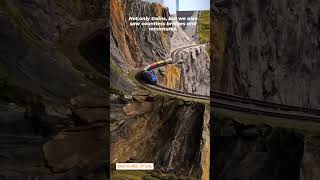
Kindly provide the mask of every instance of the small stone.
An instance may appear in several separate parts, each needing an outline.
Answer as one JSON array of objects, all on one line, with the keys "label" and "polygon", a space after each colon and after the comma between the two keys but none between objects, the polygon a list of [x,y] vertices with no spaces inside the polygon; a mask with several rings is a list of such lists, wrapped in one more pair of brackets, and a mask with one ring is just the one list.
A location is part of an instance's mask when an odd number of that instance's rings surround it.
[{"label": "small stone", "polygon": [[84,127],[82,131],[80,127],[72,129],[69,129],[65,132],[61,132],[51,140],[46,143],[43,147],[43,154],[48,166],[53,172],[57,173],[66,171],[74,167],[83,167],[89,165],[94,165],[100,160],[106,158],[106,150],[102,147],[104,147],[107,140],[105,127],[101,126],[102,127]]},{"label": "small stone", "polygon": [[110,97],[110,101],[114,101],[118,100],[120,96],[115,94],[111,94]]},{"label": "small stone", "polygon": [[132,91],[132,96],[146,96],[150,95],[150,93],[146,91],[134,91],[133,93]]},{"label": "small stone", "polygon": [[165,75],[165,68],[163,67],[159,67],[158,70],[161,75]]},{"label": "small stone", "polygon": [[149,97],[147,96],[133,96],[133,99],[137,101],[144,101]]},{"label": "small stone", "polygon": [[90,124],[98,122],[106,122],[107,120],[107,109],[105,108],[81,108],[77,109],[74,109],[72,112],[75,117],[77,117],[78,121],[81,123],[86,124]]},{"label": "small stone", "polygon": [[184,101],[182,100],[181,99],[178,103],[179,106],[183,106],[184,105]]},{"label": "small stone", "polygon": [[138,103],[130,103],[126,105],[123,109],[125,114],[128,116],[140,115],[151,111],[152,109],[152,103],[150,102],[140,102]]},{"label": "small stone", "polygon": [[188,105],[188,106],[193,104],[194,103],[190,101],[186,101],[185,104]]},{"label": "small stone", "polygon": [[70,103],[73,107],[81,108],[82,107],[106,107],[107,105],[108,96],[99,96],[85,95],[81,95],[76,97],[71,98]]},{"label": "small stone", "polygon": [[124,100],[128,101],[132,100],[132,95],[124,95]]},{"label": "small stone", "polygon": [[12,106],[16,106],[16,104],[14,103],[8,103],[8,105],[12,107]]}]

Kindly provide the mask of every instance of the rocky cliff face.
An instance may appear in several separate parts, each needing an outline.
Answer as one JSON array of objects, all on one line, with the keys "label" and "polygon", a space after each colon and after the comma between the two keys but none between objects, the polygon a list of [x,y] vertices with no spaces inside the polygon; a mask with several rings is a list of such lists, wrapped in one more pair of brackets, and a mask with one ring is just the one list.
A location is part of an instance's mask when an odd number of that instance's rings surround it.
[{"label": "rocky cliff face", "polygon": [[169,33],[148,30],[148,26],[138,27],[132,27],[129,23],[129,17],[147,17],[156,16],[168,17],[169,15],[168,9],[164,8],[158,4],[145,2],[138,0],[139,1],[119,0],[113,0],[111,3],[111,25],[110,40],[111,78],[110,80],[112,87],[125,92],[131,92],[135,86],[128,76],[133,69],[142,67],[153,62],[166,59],[169,55],[170,47]]},{"label": "rocky cliff face", "polygon": [[319,167],[320,162],[319,155],[320,148],[319,143],[319,137],[307,137],[309,138],[305,138],[304,147],[304,151],[301,166],[300,175],[300,179],[298,180],[308,180],[308,179],[312,180],[319,179],[320,177],[319,171],[320,165]]},{"label": "rocky cliff face", "polygon": [[140,1],[119,0],[115,0],[111,2],[111,35],[110,33],[111,41],[111,60],[126,73],[134,67],[140,67],[147,62],[154,62],[160,59],[165,59],[169,53],[170,47],[168,34],[158,31],[149,31],[148,26],[138,27],[129,26],[129,17],[158,17],[156,16],[168,17],[169,15],[168,9],[165,9],[161,6],[159,4]]},{"label": "rocky cliff face", "polygon": [[182,90],[189,93],[205,95],[209,96],[210,92],[210,61],[205,47],[198,47],[196,48],[192,48],[188,49],[185,51],[180,51],[182,52],[177,55],[177,58],[182,60],[183,62],[180,66],[182,70],[182,76],[181,74],[182,80],[181,84]]},{"label": "rocky cliff face", "polygon": [[279,180],[298,180],[300,175],[301,161],[304,154],[304,139],[302,135],[291,130],[280,128],[276,128],[264,125],[248,125],[229,119],[221,119],[215,118],[215,122],[211,121],[211,148],[213,156],[211,156],[211,178],[219,180],[240,179],[238,180],[259,179],[266,180],[270,179]]},{"label": "rocky cliff face", "polygon": [[[159,73],[158,76],[160,80],[161,85],[169,88],[178,90],[189,93],[205,95],[209,95],[210,85],[210,60],[208,55],[204,46],[198,47],[188,48],[178,52],[179,53],[174,54],[173,60],[180,63],[165,66],[163,69],[164,74]],[[176,30],[173,34],[170,40],[172,48],[174,49],[192,45],[192,41],[190,39],[185,33],[179,25]]]},{"label": "rocky cliff face", "polygon": [[[182,27],[184,31],[189,38],[194,41],[197,40],[198,40],[198,26],[184,26]],[[178,11],[177,13],[177,17],[190,17],[199,18],[198,15],[199,15],[199,11]],[[184,20],[180,20],[178,21],[186,23],[191,22],[187,20],[182,21]]]},{"label": "rocky cliff face", "polygon": [[[190,102],[166,96],[152,94],[144,89],[138,89],[131,80],[132,73],[140,68],[153,62],[170,58],[170,51],[181,46],[191,45],[191,41],[179,26],[178,31],[168,33],[149,31],[147,27],[130,27],[128,17],[169,16],[168,10],[158,4],[139,1],[119,0],[112,0],[111,5],[111,32],[110,36],[111,46],[110,54],[111,60],[111,87],[121,91],[116,91],[111,96],[111,162],[154,162],[156,172],[171,173],[178,176],[197,177],[208,177],[209,157],[208,123],[209,119],[208,107],[206,113],[204,104]],[[204,49],[200,48],[189,50],[178,55],[177,58],[182,59],[183,64],[172,64],[154,70],[159,80],[159,85],[192,93],[208,93],[208,82],[209,71],[208,67],[209,61]],[[194,88],[201,83],[200,89]],[[192,86],[187,86],[190,82]],[[200,81],[201,77],[205,79]]]},{"label": "rocky cliff face", "polygon": [[[105,15],[101,12],[103,7],[100,1],[99,8],[92,4],[92,8],[97,7],[97,16],[90,15],[93,13],[84,13],[83,6],[88,4],[79,2],[78,6],[64,2],[57,1],[53,2],[41,1],[3,1],[0,8],[2,12],[1,19],[1,23],[3,27],[1,33],[1,43],[6,46],[0,47],[3,54],[1,61],[2,73],[7,75],[7,81],[12,86],[18,86],[38,95],[60,97],[54,99],[64,98],[68,101],[72,96],[86,92],[90,89],[97,89],[94,91],[99,91],[92,82],[88,81],[84,76],[93,77],[106,81],[106,78],[96,74],[94,68],[90,64],[87,59],[82,56],[79,50],[80,41],[88,37],[92,33],[98,30],[105,30]],[[66,7],[74,7],[75,9],[69,9]],[[76,7],[81,8],[77,12]],[[67,20],[69,16],[73,20]],[[103,58],[107,57],[106,52]]]},{"label": "rocky cliff face", "polygon": [[236,178],[240,180],[255,179],[270,179],[281,180],[285,179],[308,180],[314,180],[319,178],[319,153],[320,149],[319,142],[319,133],[317,128],[311,130],[309,129],[299,130],[292,128],[289,123],[281,127],[277,127],[272,123],[268,125],[264,124],[253,123],[251,119],[241,119],[225,117],[215,113],[211,113],[215,115],[210,122],[211,155],[211,178],[227,180]]},{"label": "rocky cliff face", "polygon": [[[102,72],[106,64],[107,55],[106,46],[107,39],[105,35],[108,31],[106,25],[108,12],[106,2],[101,0],[85,1],[62,1],[32,0],[28,1],[16,0],[2,0],[0,4],[0,49],[1,53],[0,62],[1,75],[0,118],[0,140],[1,152],[0,175],[1,179],[72,179],[77,178],[92,179],[105,179],[107,166],[106,145],[107,137],[105,112],[107,111],[106,101],[107,99],[105,85],[107,81],[106,72]],[[85,138],[95,149],[85,148],[83,142]],[[94,50],[89,48],[88,43],[93,47],[101,47]]]},{"label": "rocky cliff face", "polygon": [[[112,141],[111,148],[111,162],[124,162],[128,161],[139,162],[155,162],[156,171],[168,173],[172,173],[185,176],[199,177],[202,171],[200,159],[202,150],[206,152],[205,157],[208,157],[208,139],[201,136],[207,137],[205,133],[203,136],[203,123],[205,118],[208,123],[208,112],[204,118],[204,105],[166,97],[156,96],[143,92],[134,92],[132,98],[124,104],[120,103],[119,97],[111,101],[111,137]],[[208,168],[208,164],[203,163],[204,169]],[[204,143],[201,147],[202,138]],[[203,161],[207,161],[204,157]],[[206,122],[206,127],[209,125]]]},{"label": "rocky cliff face", "polygon": [[[149,17],[156,16],[169,17],[168,10],[155,3],[150,3],[139,1],[132,1],[119,0],[111,2],[111,51],[111,84],[117,89],[124,91],[132,91],[134,86],[130,79],[125,77],[135,68],[142,67],[153,62],[166,59],[170,57],[170,50],[184,46],[193,44],[181,27],[176,27],[177,31],[171,32],[149,31],[147,26],[142,26],[134,27],[129,25],[129,17]],[[209,58],[202,48],[196,49],[190,49],[176,56],[177,61],[181,60],[184,62],[180,65],[170,65],[154,70],[158,77],[160,85],[170,88],[191,93],[209,95]]]},{"label": "rocky cliff face", "polygon": [[26,21],[29,26],[34,30],[33,33],[42,38],[49,41],[56,41],[68,31],[73,28],[81,27],[95,24],[100,20],[102,24],[108,21],[106,18],[109,12],[105,2],[100,0],[95,0],[87,1],[83,0],[77,1],[68,1],[60,0],[52,2],[44,0],[40,1],[27,1],[13,0],[11,5],[15,5],[18,9],[23,17],[27,17]]},{"label": "rocky cliff face", "polygon": [[208,95],[210,94],[210,65],[210,61],[207,53],[205,47],[197,47],[193,48],[189,48],[179,52],[175,55],[174,60],[177,61],[182,61],[179,64],[167,65],[164,69],[165,74],[163,75],[159,74],[158,77],[164,76],[164,79],[159,83],[163,86],[173,89],[179,90],[181,91],[195,94]]},{"label": "rocky cliff face", "polygon": [[212,33],[214,56],[212,63],[212,88],[219,90],[226,91],[230,93],[270,101],[286,104],[300,106],[318,108],[320,107],[319,84],[320,80],[318,74],[320,65],[319,56],[319,39],[320,35],[318,30],[319,22],[318,18],[320,5],[314,1],[276,1],[272,0],[264,1],[252,0],[239,2],[232,0],[219,0],[212,3],[213,10],[212,23]]}]

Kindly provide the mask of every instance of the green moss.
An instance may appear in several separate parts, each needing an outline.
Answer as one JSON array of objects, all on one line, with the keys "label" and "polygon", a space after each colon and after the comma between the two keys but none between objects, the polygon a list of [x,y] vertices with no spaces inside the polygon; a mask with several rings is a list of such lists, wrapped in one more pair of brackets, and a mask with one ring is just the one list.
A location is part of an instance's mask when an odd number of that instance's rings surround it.
[{"label": "green moss", "polygon": [[119,90],[115,88],[113,87],[115,86],[110,85],[110,94],[123,95],[127,94],[126,93]]},{"label": "green moss", "polygon": [[113,171],[111,175],[111,179],[128,179],[137,180],[141,180],[141,179],[146,173],[142,171]]},{"label": "green moss", "polygon": [[19,31],[21,31],[32,43],[32,45],[40,47],[41,45],[41,40],[38,36],[34,34],[31,28],[24,20],[24,19],[17,8],[9,1],[5,0],[0,0],[0,12],[10,17],[13,22],[14,23],[15,23]]},{"label": "green moss", "polygon": [[123,72],[122,69],[119,68],[114,62],[112,58],[110,58],[110,69],[117,73],[117,75],[121,75],[125,73]]},{"label": "green moss", "polygon": [[[120,78],[132,80],[133,79],[133,75],[132,77],[130,73],[128,76],[125,76],[123,70],[118,67],[114,62],[112,58],[110,56],[110,72],[111,72],[110,76],[114,76],[115,75],[120,77]],[[111,83],[110,84],[111,93],[121,95],[128,95],[132,94],[130,92],[126,92],[115,88],[116,86]],[[128,82],[130,82],[129,80]]]},{"label": "green moss", "polygon": [[113,170],[111,174],[111,179],[115,179],[119,180],[123,179],[128,180],[126,179],[135,180],[195,180],[198,178],[190,177],[180,177],[176,175],[172,174],[166,174],[153,171],[119,171]]},{"label": "green moss", "polygon": [[210,11],[204,11],[200,13],[199,24],[199,38],[201,43],[209,43],[210,39]]},{"label": "green moss", "polygon": [[199,21],[199,25],[198,29],[199,33],[199,40],[201,44],[208,44],[206,48],[208,54],[210,54],[210,48],[209,44],[210,40],[210,11],[204,11],[200,13]]}]

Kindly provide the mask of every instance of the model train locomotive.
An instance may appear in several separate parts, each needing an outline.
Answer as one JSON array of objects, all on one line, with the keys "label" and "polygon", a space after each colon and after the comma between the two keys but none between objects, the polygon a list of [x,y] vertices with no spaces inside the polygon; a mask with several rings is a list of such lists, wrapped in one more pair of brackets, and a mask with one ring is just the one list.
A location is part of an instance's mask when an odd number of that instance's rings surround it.
[{"label": "model train locomotive", "polygon": [[157,83],[157,77],[153,71],[151,70],[149,71],[143,71],[142,74],[143,78],[146,83],[156,85]]},{"label": "model train locomotive", "polygon": [[169,59],[161,61],[156,62],[149,65],[144,68],[142,72],[142,76],[146,83],[155,85],[156,83],[157,85],[157,80],[158,80],[156,75],[155,74],[152,70],[159,67],[163,66],[167,64],[171,64],[172,63],[172,59],[170,57]]}]

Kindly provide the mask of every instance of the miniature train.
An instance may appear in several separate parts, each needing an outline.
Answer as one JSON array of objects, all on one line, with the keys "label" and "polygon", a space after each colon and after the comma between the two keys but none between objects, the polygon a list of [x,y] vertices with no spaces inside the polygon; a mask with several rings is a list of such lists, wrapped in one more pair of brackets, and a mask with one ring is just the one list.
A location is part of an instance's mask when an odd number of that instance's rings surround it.
[{"label": "miniature train", "polygon": [[167,64],[171,64],[172,63],[172,59],[170,57],[169,59],[156,62],[149,65],[144,68],[142,72],[142,76],[145,82],[149,84],[153,84],[153,85],[157,84],[158,79],[157,78],[157,77],[153,71],[152,70],[159,67],[163,66]]}]

